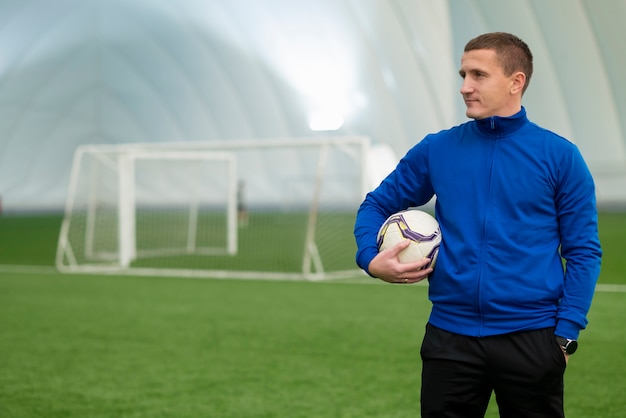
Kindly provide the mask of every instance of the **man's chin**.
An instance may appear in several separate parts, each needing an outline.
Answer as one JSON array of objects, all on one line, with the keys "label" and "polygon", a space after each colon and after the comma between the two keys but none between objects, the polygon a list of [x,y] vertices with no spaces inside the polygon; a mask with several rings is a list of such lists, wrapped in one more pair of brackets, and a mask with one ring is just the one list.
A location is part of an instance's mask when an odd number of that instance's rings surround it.
[{"label": "man's chin", "polygon": [[466,115],[468,118],[475,119],[481,119],[482,117],[480,113],[476,111],[469,109],[466,110]]}]

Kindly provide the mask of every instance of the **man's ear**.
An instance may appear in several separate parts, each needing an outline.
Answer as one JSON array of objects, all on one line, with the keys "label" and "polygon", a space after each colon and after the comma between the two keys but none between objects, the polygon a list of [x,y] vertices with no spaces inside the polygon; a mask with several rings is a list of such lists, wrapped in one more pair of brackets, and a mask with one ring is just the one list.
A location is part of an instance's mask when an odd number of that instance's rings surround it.
[{"label": "man's ear", "polygon": [[511,82],[510,93],[513,95],[518,94],[522,94],[526,79],[526,76],[524,72],[519,71],[519,72],[514,73],[511,77],[512,83]]}]

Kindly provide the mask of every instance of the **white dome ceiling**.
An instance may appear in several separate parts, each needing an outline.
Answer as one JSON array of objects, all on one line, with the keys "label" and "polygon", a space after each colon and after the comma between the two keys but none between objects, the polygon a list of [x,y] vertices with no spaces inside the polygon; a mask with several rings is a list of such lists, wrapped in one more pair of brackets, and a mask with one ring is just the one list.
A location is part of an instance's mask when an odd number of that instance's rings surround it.
[{"label": "white dome ceiling", "polygon": [[370,136],[375,143],[386,144],[399,156],[425,135],[465,121],[457,69],[465,41],[485,31],[507,31],[519,35],[530,45],[535,57],[535,72],[524,103],[532,120],[567,137],[579,146],[597,180],[599,203],[626,205],[626,85],[621,73],[626,66],[625,32],[626,2],[561,1],[328,0],[305,2],[282,0],[29,0],[2,0],[0,6],[0,192],[5,209],[60,208],[64,202],[73,153],[77,145],[91,143],[160,142],[316,136],[328,134],[310,128],[340,127],[331,134]]}]

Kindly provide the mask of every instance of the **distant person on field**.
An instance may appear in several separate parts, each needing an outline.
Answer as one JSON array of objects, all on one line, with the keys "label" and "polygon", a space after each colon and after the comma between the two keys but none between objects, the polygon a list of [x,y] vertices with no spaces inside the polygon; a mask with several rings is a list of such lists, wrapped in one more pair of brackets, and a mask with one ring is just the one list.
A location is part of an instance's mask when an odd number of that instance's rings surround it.
[{"label": "distant person on field", "polygon": [[237,189],[237,206],[238,226],[243,227],[248,225],[248,211],[245,198],[245,182],[239,179]]},{"label": "distant person on field", "polygon": [[[576,350],[579,331],[585,328],[603,253],[598,238],[594,181],[577,147],[562,137],[530,122],[521,101],[533,72],[533,57],[527,44],[513,34],[487,33],[468,41],[461,59],[460,75],[463,80],[460,92],[466,104],[466,114],[472,121],[426,137],[408,152],[389,176],[365,198],[358,210],[355,227],[358,265],[372,276],[391,283],[412,284],[428,278],[432,308],[421,349],[422,364],[421,417],[483,417],[493,391],[502,417],[563,417],[563,377],[569,357]],[[435,215],[440,224],[443,239],[435,268],[424,268],[430,260],[401,264],[396,255],[408,245],[408,240],[378,254],[375,237],[380,226],[390,214],[426,203],[436,195]]]}]

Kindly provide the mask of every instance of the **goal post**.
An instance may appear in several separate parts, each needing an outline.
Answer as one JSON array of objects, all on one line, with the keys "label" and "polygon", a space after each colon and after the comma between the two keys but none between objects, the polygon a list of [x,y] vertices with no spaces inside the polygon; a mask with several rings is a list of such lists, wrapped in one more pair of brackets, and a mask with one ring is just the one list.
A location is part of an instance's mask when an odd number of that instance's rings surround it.
[{"label": "goal post", "polygon": [[370,140],[361,137],[310,138],[103,145],[86,145],[79,147],[75,153],[57,251],[56,266],[62,272],[119,272],[125,274],[166,275],[201,277],[326,279],[361,274],[354,262],[355,245],[352,233],[355,212],[368,189],[367,160]]},{"label": "goal post", "polygon": [[[234,154],[222,151],[161,151],[101,149],[86,146],[77,151],[71,178],[67,204],[57,251],[57,265],[61,270],[127,268],[139,257],[155,257],[174,254],[226,253],[233,254],[237,252],[236,209],[236,163]],[[198,243],[199,212],[208,208],[217,214],[222,213],[225,224],[218,247]],[[175,235],[168,231],[168,222],[180,225]],[[156,246],[148,243],[147,234],[153,235],[151,241],[162,240]]]},{"label": "goal post", "polygon": [[[223,169],[217,171],[217,175],[223,175],[226,190],[225,195],[226,227],[226,246],[225,251],[229,254],[235,254],[237,250],[236,209],[236,169],[234,153],[206,151],[198,152],[172,151],[168,152],[146,151],[123,153],[118,156],[118,187],[119,191],[118,216],[119,264],[123,267],[129,267],[132,261],[137,258],[137,212],[141,209],[142,201],[137,195],[136,190],[137,184],[136,167],[145,161],[155,161],[160,163],[158,168],[163,169],[166,162],[183,162],[185,170],[192,170],[191,175],[196,174],[202,179],[202,164],[210,164],[223,165]],[[196,240],[198,229],[198,214],[201,203],[201,183],[193,180],[193,186],[189,189],[189,194],[175,202],[164,199],[162,203],[169,205],[183,205],[187,210],[187,219],[186,238],[183,244],[179,247],[178,252],[190,254],[203,249],[198,247]],[[165,250],[161,248],[151,252],[157,256]],[[176,165],[173,169],[181,170],[182,166]]]}]

